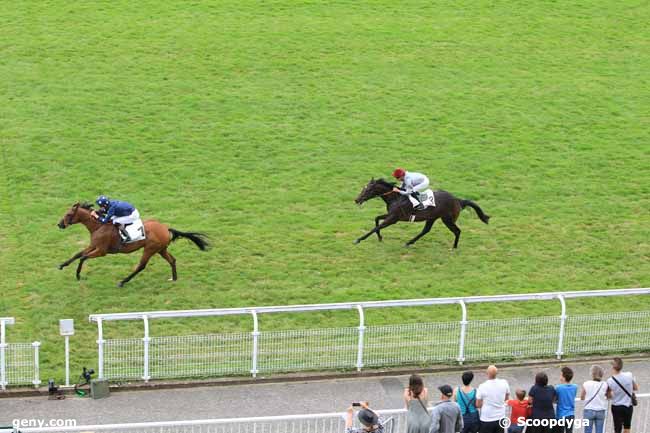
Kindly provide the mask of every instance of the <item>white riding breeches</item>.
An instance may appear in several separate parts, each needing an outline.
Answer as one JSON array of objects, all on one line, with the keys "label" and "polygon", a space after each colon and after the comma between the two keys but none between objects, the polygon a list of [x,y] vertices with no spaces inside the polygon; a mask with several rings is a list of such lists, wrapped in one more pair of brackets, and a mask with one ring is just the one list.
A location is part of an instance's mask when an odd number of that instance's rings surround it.
[{"label": "white riding breeches", "polygon": [[421,192],[425,190],[429,187],[429,180],[427,179],[425,180],[419,184],[418,184],[413,187],[413,191]]},{"label": "white riding breeches", "polygon": [[112,220],[114,224],[128,225],[141,218],[140,217],[138,210],[136,208],[130,215],[119,217],[113,217]]}]

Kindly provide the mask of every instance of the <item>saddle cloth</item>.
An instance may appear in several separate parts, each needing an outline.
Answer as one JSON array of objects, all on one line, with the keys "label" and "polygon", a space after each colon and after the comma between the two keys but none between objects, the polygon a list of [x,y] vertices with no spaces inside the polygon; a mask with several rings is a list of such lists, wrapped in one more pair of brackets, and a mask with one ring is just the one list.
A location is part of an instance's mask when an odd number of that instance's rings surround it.
[{"label": "saddle cloth", "polygon": [[146,237],[144,225],[141,219],[137,219],[132,223],[126,226],[125,229],[129,235],[130,239],[127,243],[135,242],[146,239]]},{"label": "saddle cloth", "polygon": [[[424,191],[419,193],[422,203],[425,209],[429,207],[435,207],[435,197],[433,192],[431,189],[427,189]],[[414,207],[419,204],[417,200],[409,195],[408,197]]]}]

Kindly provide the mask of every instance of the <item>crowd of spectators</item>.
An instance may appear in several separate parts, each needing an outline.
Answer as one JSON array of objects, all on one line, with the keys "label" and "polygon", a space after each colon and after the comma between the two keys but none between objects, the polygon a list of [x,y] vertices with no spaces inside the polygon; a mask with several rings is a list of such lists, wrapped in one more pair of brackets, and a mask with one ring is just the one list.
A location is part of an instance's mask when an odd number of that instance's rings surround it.
[{"label": "crowd of spectators", "polygon": [[[614,357],[611,367],[611,375],[607,380],[603,380],[605,373],[602,367],[595,365],[590,368],[591,379],[584,382],[581,387],[573,383],[574,371],[568,367],[561,368],[556,385],[549,385],[549,376],[541,371],[534,376],[534,384],[528,391],[518,388],[511,399],[510,387],[507,381],[498,377],[497,366],[489,366],[486,372],[487,379],[476,388],[471,385],[475,375],[470,371],[464,372],[461,377],[461,384],[455,387],[445,384],[437,388],[438,392],[437,402],[430,408],[429,403],[429,392],[420,376],[412,375],[403,395],[407,411],[407,433],[505,433],[572,433],[574,426],[582,425],[585,433],[603,433],[607,410],[611,402],[611,415],[615,433],[630,433],[633,409],[636,404],[635,392],[639,389],[631,372],[623,372],[623,360]],[[367,402],[359,402],[358,419],[363,427],[353,428],[354,405],[349,408],[346,423],[346,433],[365,433],[369,432],[384,433],[384,421],[369,406]],[[585,401],[580,419],[576,417],[575,398]]]}]

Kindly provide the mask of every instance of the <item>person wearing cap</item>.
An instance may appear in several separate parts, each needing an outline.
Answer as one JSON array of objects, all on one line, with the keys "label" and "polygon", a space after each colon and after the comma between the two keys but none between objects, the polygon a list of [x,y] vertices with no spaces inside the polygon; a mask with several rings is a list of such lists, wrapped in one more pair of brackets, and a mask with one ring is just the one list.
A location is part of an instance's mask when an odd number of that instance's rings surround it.
[{"label": "person wearing cap", "polygon": [[429,433],[459,433],[463,428],[463,419],[459,405],[451,400],[453,395],[453,388],[449,385],[443,385],[438,388],[441,393],[441,400],[432,408],[431,415],[432,421],[430,431]]},{"label": "person wearing cap", "polygon": [[419,193],[427,189],[430,183],[428,177],[423,174],[415,172],[409,172],[402,168],[398,168],[393,171],[392,176],[403,183],[400,188],[394,188],[393,191],[403,195],[409,195],[418,201],[420,203],[413,210],[420,210],[424,208]]},{"label": "person wearing cap", "polygon": [[384,426],[380,417],[368,406],[368,402],[360,402],[360,408],[358,415],[358,419],[363,427],[359,428],[353,428],[353,422],[354,406],[350,406],[347,410],[346,423],[346,433],[365,433],[369,432],[380,433],[384,433]]}]

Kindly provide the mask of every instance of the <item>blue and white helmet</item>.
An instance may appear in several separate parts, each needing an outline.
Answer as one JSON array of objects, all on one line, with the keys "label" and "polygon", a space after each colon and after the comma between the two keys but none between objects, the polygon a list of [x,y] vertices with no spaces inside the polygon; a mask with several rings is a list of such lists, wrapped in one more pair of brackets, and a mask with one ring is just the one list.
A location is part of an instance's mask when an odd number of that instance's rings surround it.
[{"label": "blue and white helmet", "polygon": [[108,206],[109,204],[109,199],[104,195],[102,195],[98,197],[96,201],[96,204],[101,207]]}]

